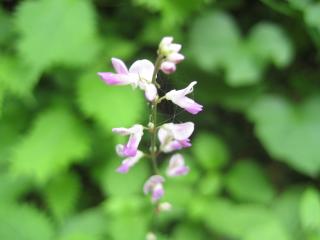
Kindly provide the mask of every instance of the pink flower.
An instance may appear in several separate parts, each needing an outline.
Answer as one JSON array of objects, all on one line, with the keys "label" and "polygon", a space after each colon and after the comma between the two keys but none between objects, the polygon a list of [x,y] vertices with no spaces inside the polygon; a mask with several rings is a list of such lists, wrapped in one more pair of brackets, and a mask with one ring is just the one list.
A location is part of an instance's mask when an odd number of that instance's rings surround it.
[{"label": "pink flower", "polygon": [[159,200],[164,194],[163,182],[166,180],[161,176],[159,175],[153,175],[148,179],[144,185],[143,190],[145,195],[146,194],[151,193],[151,196],[152,202],[155,202]]},{"label": "pink flower", "polygon": [[135,156],[131,157],[129,157],[123,160],[121,164],[117,169],[117,172],[122,173],[127,173],[130,169],[132,167],[142,158],[144,154],[140,151],[138,150]]},{"label": "pink flower", "polygon": [[191,145],[189,137],[190,137],[194,130],[194,124],[191,122],[187,122],[185,123],[177,124],[171,123],[165,124],[161,126],[158,132],[158,136],[160,143],[160,150],[167,153],[172,151],[177,150],[184,148],[190,147]]},{"label": "pink flower", "polygon": [[178,52],[180,51],[182,46],[180,44],[172,43],[173,41],[173,37],[164,37],[161,41],[159,45],[159,53],[164,56],[164,60],[161,65],[160,68],[165,74],[170,74],[176,71],[176,64],[184,60],[184,55]]},{"label": "pink flower", "polygon": [[167,175],[172,177],[176,176],[180,176],[185,175],[189,172],[189,167],[185,165],[184,159],[182,155],[180,154],[175,154],[170,158],[169,165],[167,171]]},{"label": "pink flower", "polygon": [[124,144],[119,144],[116,146],[116,150],[119,156],[124,157],[132,157],[136,155],[139,144],[143,135],[143,126],[139,124],[136,124],[132,126],[134,127],[128,128],[113,128],[112,131],[119,134],[123,136],[129,135],[130,136],[127,144],[123,145]]},{"label": "pink flower", "polygon": [[157,90],[155,86],[152,82],[152,78],[154,69],[154,65],[148,60],[142,59],[144,60],[138,60],[134,62],[128,70],[125,64],[122,60],[116,58],[112,58],[112,64],[116,72],[117,73],[105,72],[98,72],[98,74],[101,78],[105,82],[110,85],[130,85],[134,88],[139,87],[140,89],[145,91],[145,96],[149,101],[153,101],[157,96]]},{"label": "pink flower", "polygon": [[195,102],[194,100],[187,97],[185,96],[188,94],[192,92],[193,92],[193,86],[198,82],[194,81],[193,80],[186,88],[179,90],[172,90],[167,93],[166,94],[165,96],[167,100],[171,100],[174,103],[192,114],[196,114],[201,111],[202,111],[203,106]]}]

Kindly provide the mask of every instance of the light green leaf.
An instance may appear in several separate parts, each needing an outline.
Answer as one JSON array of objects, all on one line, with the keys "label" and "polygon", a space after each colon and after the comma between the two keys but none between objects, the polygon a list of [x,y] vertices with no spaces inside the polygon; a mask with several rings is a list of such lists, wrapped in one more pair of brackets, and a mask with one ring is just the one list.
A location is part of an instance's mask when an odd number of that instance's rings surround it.
[{"label": "light green leaf", "polygon": [[300,217],[303,228],[307,231],[317,230],[320,231],[320,197],[318,191],[312,188],[306,189],[302,196],[300,206]]},{"label": "light green leaf", "polygon": [[45,200],[48,206],[52,213],[58,221],[62,221],[66,217],[73,213],[76,208],[77,203],[80,199],[79,200],[80,190],[80,181],[77,175],[69,173],[64,173],[56,177],[50,181],[47,185],[44,190]]},{"label": "light green leaf", "polygon": [[10,206],[0,207],[0,239],[7,240],[53,240],[53,227],[52,225],[45,215],[35,208],[31,206],[15,206]]},{"label": "light green leaf", "polygon": [[220,192],[222,188],[222,180],[221,176],[217,173],[210,173],[206,175],[201,177],[200,179],[199,186],[199,192],[204,195],[209,195],[216,194],[220,193]]},{"label": "light green leaf", "polygon": [[269,23],[263,23],[263,22],[254,26],[251,30],[251,32],[248,40],[250,47],[255,55],[256,55],[256,59],[253,61],[270,61],[274,63],[278,67],[283,67],[287,65],[292,61],[293,57],[293,48],[292,43],[288,37],[285,33],[283,29],[282,29],[277,25]]},{"label": "light green leaf", "polygon": [[316,4],[311,4],[307,6],[304,10],[304,18],[306,23],[312,27],[316,28],[316,29],[320,30],[320,3],[314,3]]},{"label": "light green leaf", "polygon": [[16,25],[21,34],[21,38],[18,43],[19,54],[29,63],[42,69],[57,63],[62,64],[66,64],[76,66],[90,63],[95,56],[97,51],[97,42],[95,39],[96,31],[94,10],[90,2],[86,0],[42,0],[38,1],[23,1],[18,7],[16,14]]},{"label": "light green leaf", "polygon": [[199,133],[193,141],[193,146],[192,150],[195,157],[195,161],[199,163],[203,168],[207,170],[212,169],[218,169],[224,166],[228,162],[229,158],[229,153],[227,148],[220,138],[212,134],[203,133]]},{"label": "light green leaf", "polygon": [[320,119],[320,97],[313,96],[299,104],[294,104],[280,97],[274,96],[265,96],[256,101],[249,109],[248,114],[249,119],[255,123],[255,131],[258,137],[271,155],[276,159],[285,162],[295,169],[306,174],[313,176],[319,172],[320,168],[320,152],[319,143],[320,127],[319,123]]},{"label": "light green leaf", "polygon": [[103,213],[102,209],[95,208],[97,209],[91,209],[73,216],[66,221],[59,231],[59,235],[58,240],[102,240],[107,239],[106,234],[108,230],[107,219]]},{"label": "light green leaf", "polygon": [[226,188],[231,195],[236,199],[242,201],[250,201],[260,203],[269,203],[273,198],[275,192],[271,184],[268,180],[264,172],[260,166],[254,162],[250,161],[240,161],[235,164],[229,172],[226,177]]},{"label": "light green leaf", "polygon": [[195,60],[198,65],[204,70],[212,72],[213,71],[225,64],[226,60],[233,58],[235,50],[237,48],[240,41],[240,34],[238,30],[237,26],[232,18],[227,14],[223,12],[216,11],[212,11],[206,13],[198,18],[194,21],[191,27],[189,38],[190,38],[190,44],[189,46],[191,55]]},{"label": "light green leaf", "polygon": [[[107,85],[100,80],[96,73],[98,71],[92,71],[82,77],[78,83],[77,89],[78,93],[78,102],[82,111],[88,116],[93,118],[109,133],[113,127],[129,127],[141,119],[145,112],[147,112],[146,107],[146,102],[140,90],[134,90],[130,87],[126,86],[111,86]],[[102,68],[100,71],[104,71]]]},{"label": "light green leaf", "polygon": [[68,168],[70,164],[81,161],[88,153],[90,148],[88,136],[81,124],[71,112],[62,107],[52,107],[51,109],[44,112],[39,115],[34,122],[33,126],[30,131],[15,147],[12,159],[11,160],[11,169],[14,174],[24,176],[28,176],[40,183],[42,183],[58,173],[59,173]]},{"label": "light green leaf", "polygon": [[189,225],[185,224],[184,225],[180,225],[174,229],[173,238],[175,240],[203,240],[208,239],[208,236],[205,235],[204,230],[199,227],[199,226],[197,227],[193,225]]},{"label": "light green leaf", "polygon": [[149,171],[149,167],[148,163],[149,159],[143,158],[126,174],[121,174],[115,171],[120,164],[123,159],[117,156],[115,157],[111,157],[107,160],[108,164],[101,168],[98,174],[98,179],[103,190],[106,195],[109,194],[112,196],[121,196],[130,198],[131,195],[135,193],[143,194],[143,185],[146,180],[150,174]]}]

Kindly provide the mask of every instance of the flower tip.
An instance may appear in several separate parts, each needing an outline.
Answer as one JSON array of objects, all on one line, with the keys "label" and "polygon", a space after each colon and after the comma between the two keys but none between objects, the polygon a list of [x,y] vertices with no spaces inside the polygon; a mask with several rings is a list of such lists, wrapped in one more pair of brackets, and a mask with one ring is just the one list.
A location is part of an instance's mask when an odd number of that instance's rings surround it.
[{"label": "flower tip", "polygon": [[116,170],[116,172],[123,174],[128,173],[129,169],[130,168],[126,165],[123,165],[119,166]]}]

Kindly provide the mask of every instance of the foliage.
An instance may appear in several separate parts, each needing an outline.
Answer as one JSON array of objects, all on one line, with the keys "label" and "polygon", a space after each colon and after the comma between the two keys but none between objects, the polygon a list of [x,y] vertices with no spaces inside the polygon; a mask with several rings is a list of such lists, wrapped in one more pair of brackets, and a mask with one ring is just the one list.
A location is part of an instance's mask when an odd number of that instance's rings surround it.
[{"label": "foliage", "polygon": [[[13,0],[0,2],[0,240],[112,240],[143,239],[148,230],[155,229],[159,240],[229,239],[240,240],[320,240],[320,196],[318,183],[320,170],[320,86],[319,82],[320,24],[320,3],[315,0],[262,0],[253,2],[248,0],[229,1],[214,0],[126,0],[122,1],[86,0]],[[192,140],[193,148],[185,158],[191,170],[189,175],[165,184],[165,199],[173,204],[172,212],[160,214],[156,221],[152,221],[148,199],[143,196],[142,186],[150,171],[145,157],[125,177],[114,172],[121,160],[114,153],[114,143],[119,141],[111,132],[111,127],[128,127],[137,121],[147,125],[147,108],[141,92],[124,87],[120,90],[106,86],[95,73],[111,69],[110,57],[123,58],[129,66],[135,58],[155,60],[154,52],[160,39],[171,34],[178,42],[183,44],[182,52],[187,59],[178,66],[178,74],[171,77],[160,75],[161,84],[167,88],[179,88],[192,80],[198,81],[194,94],[204,106],[203,114],[196,117],[198,127]],[[174,115],[173,122],[191,121],[189,116],[166,104],[160,104],[161,122]],[[160,162],[163,171],[167,163],[166,155]]]}]

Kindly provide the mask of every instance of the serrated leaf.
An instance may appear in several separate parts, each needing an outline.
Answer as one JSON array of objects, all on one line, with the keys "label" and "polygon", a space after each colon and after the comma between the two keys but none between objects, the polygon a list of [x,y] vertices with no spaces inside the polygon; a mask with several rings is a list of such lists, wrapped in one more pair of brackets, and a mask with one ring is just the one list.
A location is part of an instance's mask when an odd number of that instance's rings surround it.
[{"label": "serrated leaf", "polygon": [[300,204],[300,217],[303,228],[307,231],[313,231],[315,230],[320,231],[320,196],[318,191],[312,188],[309,188],[303,193]]},{"label": "serrated leaf", "polygon": [[283,67],[287,65],[292,61],[293,55],[293,48],[292,43],[285,33],[284,30],[277,25],[274,24],[261,22],[253,27],[250,34],[248,41],[251,49],[256,56],[255,61],[270,61],[274,63],[278,67]]},{"label": "serrated leaf", "polygon": [[202,133],[201,133],[197,135],[197,136],[193,141],[193,148],[192,148],[195,159],[203,168],[207,170],[212,169],[218,169],[222,167],[228,162],[229,158],[229,154],[228,150],[225,145],[220,138],[212,134]]},{"label": "serrated leaf", "polygon": [[53,240],[53,227],[48,218],[35,208],[31,206],[15,206],[13,205],[11,206],[0,207],[0,239],[7,240]]},{"label": "serrated leaf", "polygon": [[61,221],[74,212],[76,208],[76,204],[79,199],[81,183],[77,175],[69,173],[64,173],[60,176],[57,176],[48,183],[44,190],[45,200],[48,206],[55,218],[59,221]]},{"label": "serrated leaf", "polygon": [[109,133],[113,127],[129,127],[141,119],[146,108],[146,104],[141,92],[138,89],[134,90],[130,87],[126,86],[122,87],[116,86],[111,86],[104,84],[96,74],[97,71],[93,71],[83,76],[78,83],[77,89],[78,93],[78,100],[81,110],[88,116],[93,118]]},{"label": "serrated leaf", "polygon": [[249,109],[248,116],[255,124],[255,130],[256,134],[269,153],[276,159],[285,162],[295,169],[303,173],[313,176],[319,172],[320,168],[320,152],[319,143],[320,127],[319,123],[320,119],[320,112],[319,108],[320,102],[320,97],[315,96],[308,99],[298,105],[290,102],[280,97],[274,96],[265,96],[256,101]]},{"label": "serrated leaf", "polygon": [[24,176],[28,176],[40,183],[43,183],[51,177],[63,171],[68,168],[70,164],[81,161],[88,154],[90,145],[87,133],[79,121],[70,111],[62,107],[52,107],[52,108],[40,114],[36,119],[33,126],[30,131],[15,147],[12,159],[11,160],[11,169],[14,174]]},{"label": "serrated leaf", "polygon": [[21,34],[21,38],[18,43],[19,54],[29,63],[42,69],[57,63],[62,64],[66,64],[74,66],[82,65],[91,62],[96,53],[97,45],[95,38],[96,31],[95,28],[95,21],[94,10],[90,2],[85,0],[42,0],[38,1],[23,1],[18,7],[16,15],[16,25]]},{"label": "serrated leaf", "polygon": [[251,161],[240,161],[236,163],[228,173],[226,177],[226,188],[231,195],[236,199],[242,201],[250,201],[260,203],[269,203],[273,199],[275,192],[271,184],[268,180],[264,172],[261,167],[257,164]]},{"label": "serrated leaf", "polygon": [[233,57],[234,50],[237,48],[240,41],[240,34],[238,30],[237,26],[232,18],[227,14],[223,12],[215,11],[211,11],[201,16],[194,21],[191,27],[190,34],[190,50],[193,57],[198,65],[203,69],[210,72],[222,66],[226,61],[226,59]]}]

